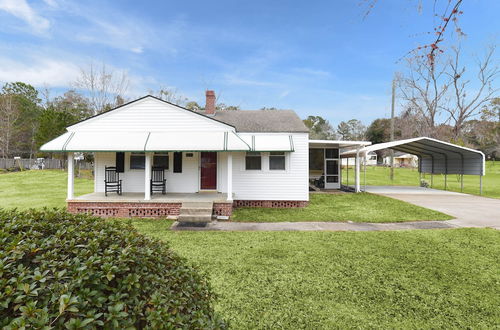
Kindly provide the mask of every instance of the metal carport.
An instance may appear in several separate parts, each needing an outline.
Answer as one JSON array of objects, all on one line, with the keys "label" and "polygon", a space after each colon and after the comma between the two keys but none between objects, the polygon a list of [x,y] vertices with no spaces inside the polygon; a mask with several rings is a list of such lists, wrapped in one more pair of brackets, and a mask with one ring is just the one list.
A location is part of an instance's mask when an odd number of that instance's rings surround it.
[{"label": "metal carport", "polygon": [[[461,175],[461,187],[463,190],[463,175],[478,175],[480,178],[480,193],[482,193],[482,177],[485,173],[485,155],[480,151],[460,146],[435,139],[426,137],[419,137],[417,138],[407,139],[377,144],[361,148],[349,150],[341,154],[341,158],[355,158],[358,165],[361,157],[365,157],[368,152],[386,149],[391,149],[416,155],[419,160],[418,173],[424,173],[431,174],[431,186],[432,184],[432,174],[445,174],[445,190],[447,186],[447,174],[456,174]],[[356,166],[356,172],[355,191],[359,193],[360,189],[359,175],[360,166]]]}]

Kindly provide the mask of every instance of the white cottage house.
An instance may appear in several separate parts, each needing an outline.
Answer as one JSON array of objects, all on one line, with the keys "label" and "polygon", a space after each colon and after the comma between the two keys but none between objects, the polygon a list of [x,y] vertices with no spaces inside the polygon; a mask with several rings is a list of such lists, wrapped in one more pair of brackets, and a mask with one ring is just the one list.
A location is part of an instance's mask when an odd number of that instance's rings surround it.
[{"label": "white cottage house", "polygon": [[[299,207],[307,205],[309,199],[308,184],[308,131],[300,119],[293,111],[272,110],[215,112],[215,93],[207,90],[207,103],[205,112],[192,111],[151,96],[141,98],[68,127],[66,133],[42,146],[41,151],[64,152],[68,154],[68,209],[72,212],[86,212],[103,216],[178,216],[182,207],[192,203],[211,203],[214,215],[229,216],[233,206],[290,207]],[[75,197],[73,191],[73,157],[76,152],[93,152],[95,157],[95,172],[94,193]],[[165,191],[151,193],[152,168],[161,168],[163,177],[166,183]],[[120,189],[106,194],[106,171],[112,168],[121,183]]]},{"label": "white cottage house", "polygon": [[[216,111],[214,91],[207,91],[205,112],[192,111],[149,95],[67,127],[67,132],[42,146],[41,151],[66,153],[68,160],[68,181],[67,202],[69,212],[83,212],[106,217],[174,217],[182,221],[208,221],[214,217],[228,218],[235,207],[261,207],[284,208],[308,206],[310,185],[314,189],[340,189],[342,185],[341,158],[354,158],[354,191],[359,192],[361,159],[378,149],[387,148],[412,151],[423,161],[418,171],[437,174],[441,173],[484,174],[484,155],[479,152],[425,137],[370,146],[370,142],[354,141],[310,140],[307,128],[294,112],[286,110]],[[74,197],[73,169],[75,154],[90,152],[94,154],[94,193]],[[473,161],[475,167],[471,170],[464,166]]]}]

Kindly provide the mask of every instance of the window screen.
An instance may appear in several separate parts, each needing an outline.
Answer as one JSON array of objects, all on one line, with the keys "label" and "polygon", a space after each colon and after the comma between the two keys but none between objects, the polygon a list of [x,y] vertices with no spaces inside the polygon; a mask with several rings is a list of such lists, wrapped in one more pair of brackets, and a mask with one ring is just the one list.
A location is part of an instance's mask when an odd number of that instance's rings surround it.
[{"label": "window screen", "polygon": [[173,172],[176,173],[182,173],[182,152],[174,152],[173,167]]},{"label": "window screen", "polygon": [[145,154],[143,153],[132,153],[130,157],[130,169],[145,169]]},{"label": "window screen", "polygon": [[272,170],[285,170],[285,153],[283,152],[270,152],[269,159],[269,169]]},{"label": "window screen", "polygon": [[327,158],[339,158],[339,149],[325,149],[326,157]]},{"label": "window screen", "polygon": [[169,169],[169,157],[168,153],[156,153],[154,154],[153,163],[153,167],[159,167],[165,169]]},{"label": "window screen", "polygon": [[324,163],[324,149],[310,149],[309,152],[309,169],[312,170],[319,170],[323,171]]},{"label": "window screen", "polygon": [[247,152],[245,160],[245,166],[246,170],[261,170],[261,156],[260,152]]}]

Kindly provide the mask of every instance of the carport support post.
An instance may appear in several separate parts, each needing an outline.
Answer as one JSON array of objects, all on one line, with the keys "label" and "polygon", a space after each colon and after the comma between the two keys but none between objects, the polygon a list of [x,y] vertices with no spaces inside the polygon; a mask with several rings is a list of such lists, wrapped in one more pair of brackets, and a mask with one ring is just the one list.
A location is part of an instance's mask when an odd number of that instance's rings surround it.
[{"label": "carport support post", "polygon": [[150,182],[151,178],[151,171],[152,163],[153,153],[147,152],[145,155],[145,183],[144,181],[145,187],[145,191],[144,200],[151,200]]},{"label": "carport support post", "polygon": [[447,189],[447,182],[448,166],[448,159],[446,154],[444,154],[445,158],[445,180],[444,184],[445,184],[444,190],[446,191]]},{"label": "carport support post", "polygon": [[363,160],[364,170],[364,192],[366,192],[366,165],[367,159],[366,154],[365,152]]},{"label": "carport support post", "polygon": [[482,195],[482,189],[483,191],[482,187],[483,189],[482,184],[482,175],[478,176],[480,177],[480,190],[479,194]]},{"label": "carport support post", "polygon": [[70,200],[74,198],[74,153],[71,152],[67,154],[68,177],[67,194],[67,199]]},{"label": "carport support post", "polygon": [[348,188],[349,184],[349,157],[346,158],[347,173],[346,177],[347,181],[346,185]]},{"label": "carport support post", "polygon": [[356,193],[360,192],[360,162],[359,151],[359,147],[356,151],[355,166],[355,191]]}]

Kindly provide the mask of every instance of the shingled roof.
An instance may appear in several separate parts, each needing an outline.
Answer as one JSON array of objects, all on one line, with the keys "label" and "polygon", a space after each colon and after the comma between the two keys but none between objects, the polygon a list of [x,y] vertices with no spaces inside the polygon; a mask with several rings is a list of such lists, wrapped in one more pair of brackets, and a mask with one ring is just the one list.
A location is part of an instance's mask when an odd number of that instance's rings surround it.
[{"label": "shingled roof", "polygon": [[218,111],[213,115],[206,115],[212,118],[235,127],[237,132],[308,132],[308,129],[294,111],[290,110],[228,110],[224,111]]}]

